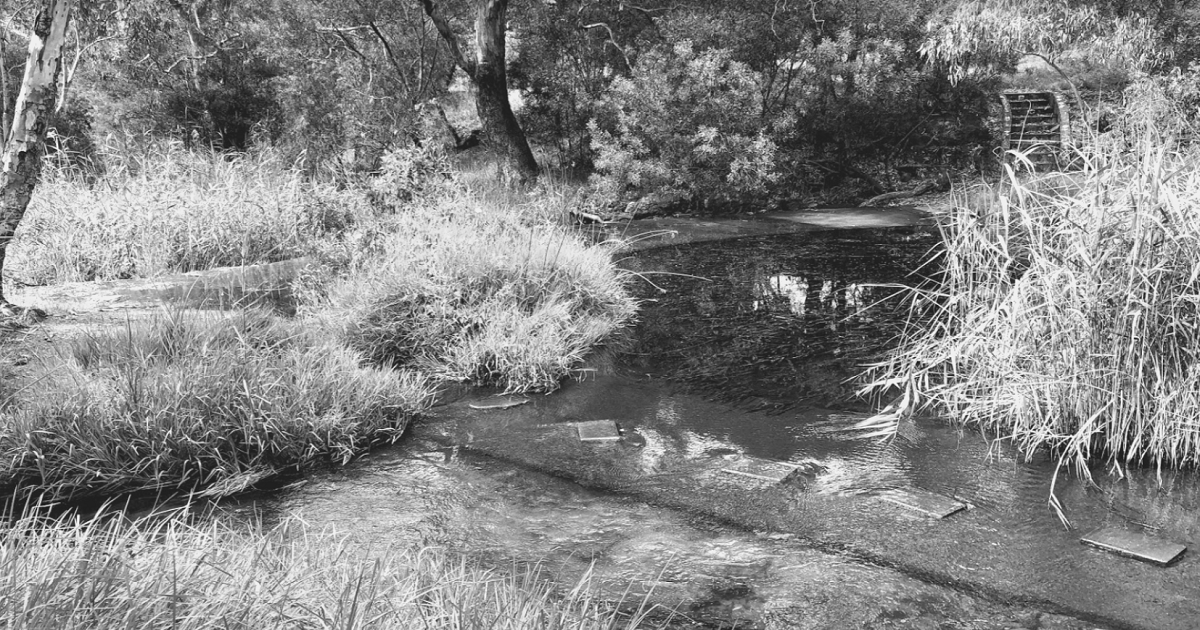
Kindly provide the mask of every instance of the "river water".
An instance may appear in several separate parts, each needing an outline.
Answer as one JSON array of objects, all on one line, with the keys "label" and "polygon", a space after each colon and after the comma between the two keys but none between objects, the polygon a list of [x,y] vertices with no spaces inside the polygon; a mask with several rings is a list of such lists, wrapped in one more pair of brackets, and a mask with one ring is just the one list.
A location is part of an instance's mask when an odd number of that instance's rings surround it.
[{"label": "river water", "polygon": [[[869,415],[871,403],[854,398],[851,377],[892,343],[908,312],[897,286],[916,283],[934,237],[921,229],[840,230],[653,249],[627,261],[645,299],[639,324],[619,347],[596,357],[585,380],[504,411],[473,409],[465,398],[438,408],[401,444],[282,492],[229,502],[229,514],[300,515],[314,525],[331,525],[366,543],[446,545],[496,564],[538,562],[567,582],[590,573],[598,588],[615,597],[630,589],[707,626],[842,628],[1083,628],[1087,627],[1184,628],[1200,626],[1200,570],[1191,554],[1169,568],[1160,568],[1084,547],[1079,535],[1101,526],[1118,526],[1189,545],[1200,533],[1200,484],[1191,472],[1128,471],[1123,478],[1094,470],[1095,485],[1060,474],[1055,492],[1072,527],[1067,529],[1047,504],[1056,467],[1043,453],[1028,458],[986,435],[956,429],[933,417],[907,421],[893,441],[864,440],[848,427]],[[927,491],[964,502],[970,509],[939,521],[911,512],[881,499],[896,491]],[[789,463],[801,469],[781,485],[728,474],[725,469],[757,458]],[[614,419],[625,433],[620,443],[582,444],[573,422]]]}]

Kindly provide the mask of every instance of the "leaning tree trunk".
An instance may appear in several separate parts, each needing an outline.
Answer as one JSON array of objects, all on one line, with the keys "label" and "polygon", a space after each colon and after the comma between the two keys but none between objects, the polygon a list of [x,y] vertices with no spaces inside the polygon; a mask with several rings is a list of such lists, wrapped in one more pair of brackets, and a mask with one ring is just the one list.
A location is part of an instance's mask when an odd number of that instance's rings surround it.
[{"label": "leaning tree trunk", "polygon": [[[41,8],[34,20],[24,76],[14,109],[12,128],[0,161],[0,278],[3,278],[3,267],[7,249],[25,212],[40,174],[43,142],[48,118],[53,111],[57,94],[57,83],[68,22],[73,0],[43,0]],[[0,309],[10,316],[15,311],[5,297],[0,283]]]},{"label": "leaning tree trunk", "polygon": [[476,22],[477,57],[473,79],[476,87],[476,109],[482,123],[485,142],[491,142],[494,148],[503,155],[505,161],[521,181],[529,181],[537,178],[538,167],[526,137],[512,110],[508,95],[506,68],[505,35],[507,0],[483,0],[479,6]]},{"label": "leaning tree trunk", "polygon": [[476,89],[476,111],[482,122],[483,143],[502,156],[503,162],[519,181],[528,182],[537,180],[538,166],[526,137],[513,112],[509,101],[506,68],[505,36],[507,0],[478,0],[478,10],[476,14],[476,59],[467,58],[448,22],[440,13],[432,0],[421,0],[425,11],[448,46],[455,62],[470,78]]}]

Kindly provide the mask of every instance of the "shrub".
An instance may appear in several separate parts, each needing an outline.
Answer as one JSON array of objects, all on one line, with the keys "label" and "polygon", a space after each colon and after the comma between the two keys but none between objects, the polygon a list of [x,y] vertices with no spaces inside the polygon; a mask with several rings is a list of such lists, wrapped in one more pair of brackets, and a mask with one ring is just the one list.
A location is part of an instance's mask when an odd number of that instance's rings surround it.
[{"label": "shrub", "polygon": [[686,40],[667,50],[654,50],[641,55],[631,77],[614,80],[601,105],[601,114],[589,126],[596,155],[594,185],[600,198],[611,202],[656,191],[692,199],[759,194],[776,178],[774,142],[763,132],[760,82],[757,74],[743,64],[732,60],[728,51],[717,49],[698,51]]},{"label": "shrub", "polygon": [[447,153],[440,143],[427,142],[421,145],[395,148],[383,154],[381,172],[370,182],[370,193],[373,203],[383,209],[391,211],[403,210],[414,204],[429,200],[439,193],[454,185],[456,179]]}]

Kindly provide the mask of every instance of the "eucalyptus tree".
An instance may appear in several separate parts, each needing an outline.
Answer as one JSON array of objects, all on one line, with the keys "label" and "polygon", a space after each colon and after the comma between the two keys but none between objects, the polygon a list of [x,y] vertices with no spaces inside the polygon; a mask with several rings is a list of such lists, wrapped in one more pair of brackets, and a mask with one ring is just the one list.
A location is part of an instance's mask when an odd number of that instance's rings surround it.
[{"label": "eucalyptus tree", "polygon": [[[7,132],[0,164],[0,277],[2,277],[5,255],[28,206],[40,173],[44,139],[49,115],[53,112],[58,95],[58,83],[73,0],[43,0],[28,32],[29,42],[25,70],[12,116],[12,128]],[[0,313],[10,317],[22,311],[7,301],[0,284]]]},{"label": "eucalyptus tree", "polygon": [[538,175],[538,165],[525,134],[512,109],[508,93],[506,42],[508,0],[474,0],[474,54],[465,53],[459,36],[438,3],[433,0],[421,0],[422,7],[444,41],[454,62],[467,76],[475,88],[475,106],[482,125],[484,143],[503,157],[505,170],[521,182],[535,181]]}]

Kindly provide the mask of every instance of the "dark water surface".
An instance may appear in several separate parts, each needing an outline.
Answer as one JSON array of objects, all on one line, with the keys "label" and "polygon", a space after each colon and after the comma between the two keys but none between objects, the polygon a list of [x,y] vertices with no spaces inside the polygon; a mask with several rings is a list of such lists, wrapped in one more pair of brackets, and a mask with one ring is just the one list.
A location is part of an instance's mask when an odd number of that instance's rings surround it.
[{"label": "dark water surface", "polygon": [[851,403],[852,385],[845,383],[893,342],[905,322],[909,303],[904,287],[918,284],[934,269],[925,263],[937,240],[931,232],[908,228],[842,230],[734,240],[696,246],[666,247],[639,254],[626,265],[640,277],[641,314],[633,345],[621,355],[621,371],[687,383],[689,390],[755,408],[782,409],[805,403],[842,406]]}]

